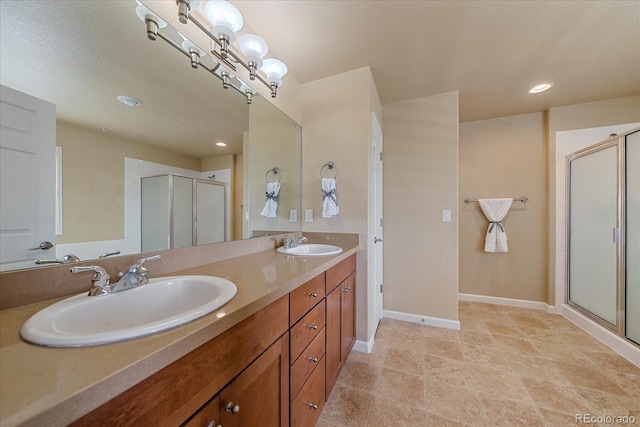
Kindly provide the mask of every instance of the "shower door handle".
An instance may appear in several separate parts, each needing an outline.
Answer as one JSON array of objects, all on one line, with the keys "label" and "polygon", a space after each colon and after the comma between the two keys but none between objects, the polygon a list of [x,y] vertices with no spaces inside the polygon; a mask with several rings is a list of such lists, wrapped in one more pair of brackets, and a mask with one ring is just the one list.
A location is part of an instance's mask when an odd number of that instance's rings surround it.
[{"label": "shower door handle", "polygon": [[614,227],[613,230],[613,242],[617,244],[618,243],[620,242],[620,230],[618,227]]}]

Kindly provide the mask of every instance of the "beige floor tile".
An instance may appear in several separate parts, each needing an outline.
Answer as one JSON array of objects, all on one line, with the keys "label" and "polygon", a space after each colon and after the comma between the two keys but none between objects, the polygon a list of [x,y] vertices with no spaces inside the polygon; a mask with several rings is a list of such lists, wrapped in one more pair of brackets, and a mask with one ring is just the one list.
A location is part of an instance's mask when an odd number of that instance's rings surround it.
[{"label": "beige floor tile", "polygon": [[369,419],[369,426],[383,427],[384,426],[393,427],[404,426],[408,427],[413,426],[427,426],[427,414],[425,410],[416,408],[398,401],[390,400],[380,397],[375,397]]},{"label": "beige floor tile", "polygon": [[618,395],[626,395],[623,389],[613,380],[604,375],[601,369],[594,368],[587,366],[554,362],[560,371],[563,377],[571,384],[576,387],[588,388]]},{"label": "beige floor tile", "polygon": [[495,334],[493,334],[493,337],[496,342],[496,346],[502,350],[524,354],[539,354],[538,351],[531,342],[523,338],[519,338],[514,336],[510,336]]},{"label": "beige floor tile", "polygon": [[490,348],[470,345],[466,345],[462,347],[464,359],[468,363],[476,365],[482,365],[497,368],[505,367],[503,369],[509,369],[504,358],[505,352],[496,348]]},{"label": "beige floor tile", "polygon": [[574,387],[560,383],[523,377],[522,380],[531,398],[538,408],[545,408],[555,412],[567,414],[587,413],[592,410],[581,397],[580,395],[575,392]]},{"label": "beige floor tile", "polygon": [[530,427],[538,426],[545,427],[545,423],[537,409],[530,400],[522,401],[517,401],[506,399],[485,398],[480,397],[487,423],[491,426],[508,426],[513,427],[517,426]]},{"label": "beige floor tile", "polygon": [[606,373],[607,376],[618,383],[628,396],[637,397],[640,401],[640,375],[636,375],[623,373],[615,371],[610,371]]},{"label": "beige floor tile", "polygon": [[414,375],[423,376],[425,373],[424,355],[409,351],[390,348],[386,353],[383,365],[385,369],[388,369],[405,372]]},{"label": "beige floor tile", "polygon": [[433,338],[450,341],[456,342],[460,342],[460,331],[446,328],[435,327],[431,326],[424,326],[421,332],[422,335],[429,338]]},{"label": "beige floor tile", "polygon": [[640,416],[640,400],[639,396],[631,397],[625,396],[625,397],[595,390],[580,388],[575,388],[576,393],[594,410],[593,414],[628,415]]},{"label": "beige floor tile", "polygon": [[362,390],[344,386],[337,384],[334,388],[329,398],[321,415],[320,420],[336,427],[350,427],[367,426],[370,413],[374,398],[373,394],[366,392]]},{"label": "beige floor tile", "polygon": [[463,348],[468,345],[471,345],[487,347],[495,347],[496,344],[491,333],[483,331],[473,330],[461,330],[459,334],[460,342],[463,346]]},{"label": "beige floor tile", "polygon": [[625,373],[637,375],[640,375],[640,368],[630,362],[620,355],[610,352],[589,352],[588,355],[592,360],[595,365],[604,369]]},{"label": "beige floor tile", "polygon": [[490,321],[486,321],[487,328],[492,334],[496,334],[508,336],[522,337],[522,332],[519,327],[511,322],[507,323],[501,323]]},{"label": "beige floor tile", "polygon": [[383,368],[379,380],[375,389],[375,394],[380,397],[401,402],[418,409],[426,410],[425,403],[425,382],[423,376],[413,375],[403,372]]},{"label": "beige floor tile", "polygon": [[539,411],[543,417],[548,427],[559,427],[576,426],[576,414],[570,414],[559,412],[542,407],[538,407]]},{"label": "beige floor tile", "polygon": [[540,342],[534,339],[532,339],[533,344],[536,348],[540,356],[546,358],[565,363],[573,364],[575,363],[595,367],[590,357],[582,351],[574,347],[565,345],[559,342]]},{"label": "beige floor tile", "polygon": [[362,361],[350,357],[342,370],[337,382],[347,386],[371,392],[375,387],[378,381],[381,370],[381,365],[375,365]]},{"label": "beige floor tile", "polygon": [[512,314],[508,317],[518,326],[525,326],[538,328],[543,329],[550,329],[545,323],[538,319],[533,317],[522,315]]},{"label": "beige floor tile", "polygon": [[435,356],[427,354],[425,355],[426,383],[427,390],[439,387],[448,386],[455,386],[473,389],[473,382],[468,365],[465,361]]},{"label": "beige floor tile", "polygon": [[535,356],[512,353],[505,352],[503,356],[507,364],[513,372],[521,376],[552,381],[557,380],[561,375],[559,368],[548,359]]},{"label": "beige floor tile", "polygon": [[424,345],[423,343],[424,353],[461,360],[463,360],[462,348],[459,342],[448,341],[439,339],[425,338]]},{"label": "beige floor tile", "polygon": [[480,402],[473,391],[463,387],[451,386],[432,388],[427,387],[427,409],[429,414],[433,414],[461,423],[472,425],[484,425],[485,421],[481,403]]},{"label": "beige floor tile", "polygon": [[433,427],[456,427],[479,426],[485,426],[484,420],[478,419],[476,424],[470,424],[464,423],[449,419],[439,415],[427,412],[428,420],[428,426]]},{"label": "beige floor tile", "polygon": [[530,399],[526,389],[518,376],[514,375],[510,370],[504,369],[495,369],[482,366],[475,366],[470,373],[477,394],[482,398],[488,398],[498,400],[505,398],[520,401],[529,401]]},{"label": "beige floor tile", "polygon": [[333,425],[327,422],[322,420],[323,419],[319,419],[315,426],[316,427],[334,427]]},{"label": "beige floor tile", "polygon": [[411,351],[422,354],[424,353],[424,346],[426,338],[419,334],[404,332],[406,331],[393,331],[392,335],[388,338],[387,343],[388,348],[392,347],[398,349]]}]

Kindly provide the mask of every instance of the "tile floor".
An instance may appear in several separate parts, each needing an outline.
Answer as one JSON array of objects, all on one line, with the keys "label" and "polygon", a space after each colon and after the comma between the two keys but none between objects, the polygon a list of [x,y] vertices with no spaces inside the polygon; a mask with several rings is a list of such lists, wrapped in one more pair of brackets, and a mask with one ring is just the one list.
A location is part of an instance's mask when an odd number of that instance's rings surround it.
[{"label": "tile floor", "polygon": [[562,317],[535,310],[460,301],[459,312],[461,330],[456,331],[389,319],[382,319],[376,334],[374,348],[371,354],[352,352],[324,409],[316,427],[361,426],[576,426],[575,414],[608,415],[634,415],[636,425],[640,426],[640,369],[605,346]]}]

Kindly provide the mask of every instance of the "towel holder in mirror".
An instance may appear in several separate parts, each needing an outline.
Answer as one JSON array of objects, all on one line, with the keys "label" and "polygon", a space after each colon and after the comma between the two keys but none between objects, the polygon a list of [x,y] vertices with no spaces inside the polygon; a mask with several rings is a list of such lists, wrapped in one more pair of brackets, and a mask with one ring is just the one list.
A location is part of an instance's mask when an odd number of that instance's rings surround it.
[{"label": "towel holder in mirror", "polygon": [[277,181],[271,181],[273,182],[277,182],[279,183],[281,179],[281,175],[279,169],[280,168],[275,167],[273,168],[268,170],[265,175],[265,179],[266,183],[270,183],[268,175],[271,173],[277,177]]},{"label": "towel holder in mirror", "polygon": [[332,170],[335,169],[335,174],[332,179],[336,179],[338,175],[338,170],[336,165],[331,161],[329,161],[323,165],[320,170],[320,177],[324,179],[323,172],[326,169]]}]

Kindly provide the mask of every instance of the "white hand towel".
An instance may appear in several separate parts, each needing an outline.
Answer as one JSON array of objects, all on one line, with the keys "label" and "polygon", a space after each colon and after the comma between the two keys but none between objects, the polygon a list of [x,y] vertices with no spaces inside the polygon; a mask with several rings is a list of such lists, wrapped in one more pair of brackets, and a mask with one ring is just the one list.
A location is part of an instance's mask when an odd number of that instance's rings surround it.
[{"label": "white hand towel", "polygon": [[508,213],[513,200],[510,198],[499,198],[495,199],[479,199],[480,206],[485,216],[490,222],[485,238],[485,252],[508,252],[507,237],[502,221]]},{"label": "white hand towel", "polygon": [[262,216],[269,217],[277,217],[276,213],[278,204],[278,196],[280,188],[280,183],[276,181],[276,182],[267,182],[267,188],[265,205],[261,213]]},{"label": "white hand towel", "polygon": [[336,196],[336,183],[334,178],[322,178],[322,182],[323,206],[322,216],[325,218],[330,218],[335,215],[339,215],[339,208]]}]

